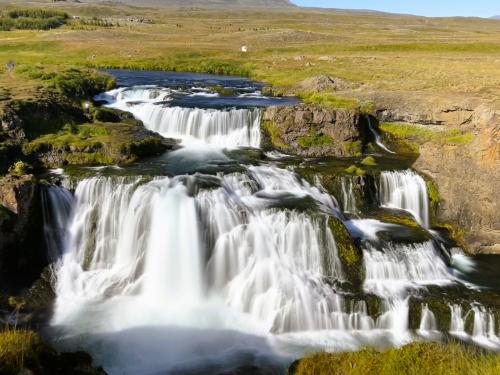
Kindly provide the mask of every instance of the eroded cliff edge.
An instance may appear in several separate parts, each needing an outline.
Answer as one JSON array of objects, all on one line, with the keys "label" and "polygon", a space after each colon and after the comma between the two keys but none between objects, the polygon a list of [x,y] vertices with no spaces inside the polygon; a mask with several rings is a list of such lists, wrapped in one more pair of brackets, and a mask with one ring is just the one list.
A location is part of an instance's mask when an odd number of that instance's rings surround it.
[{"label": "eroded cliff edge", "polygon": [[[436,208],[435,225],[443,225],[451,230],[468,252],[475,254],[482,253],[500,253],[500,215],[499,211],[500,161],[500,114],[481,103],[470,101],[461,102],[456,100],[416,99],[405,100],[398,96],[384,94],[363,98],[374,103],[372,121],[390,124],[397,134],[386,134],[384,138],[387,142],[403,141],[418,150],[418,156],[412,166],[433,181],[439,192],[439,203]],[[373,150],[365,116],[359,110],[335,109],[303,104],[290,107],[271,107],[263,112],[263,130],[265,134],[265,146],[271,146],[280,151],[307,157],[340,156],[359,156],[364,152]],[[414,127],[414,131],[406,132],[398,131],[398,127],[403,128]],[[427,136],[420,136],[421,131]],[[378,128],[378,123],[373,124]]]}]

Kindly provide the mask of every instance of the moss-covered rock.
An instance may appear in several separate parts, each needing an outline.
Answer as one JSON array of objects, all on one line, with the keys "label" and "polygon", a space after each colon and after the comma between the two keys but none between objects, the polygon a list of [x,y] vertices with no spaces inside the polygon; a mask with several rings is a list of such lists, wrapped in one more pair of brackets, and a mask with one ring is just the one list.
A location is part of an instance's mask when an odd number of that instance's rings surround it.
[{"label": "moss-covered rock", "polygon": [[358,126],[360,119],[359,108],[347,109],[336,109],[318,105],[303,105],[273,107],[267,108],[263,114],[262,127],[271,139],[271,144],[277,148],[297,155],[311,157],[336,156],[354,156],[360,154],[360,137]]},{"label": "moss-covered rock", "polygon": [[377,165],[375,158],[371,156],[367,156],[359,163],[366,166],[373,166]]},{"label": "moss-covered rock", "polygon": [[147,130],[137,124],[115,123],[95,123],[70,126],[55,134],[48,134],[24,145],[23,150],[27,156],[35,156],[42,162],[45,167],[56,167],[64,165],[96,165],[119,164],[128,164],[142,157],[158,155],[176,146],[176,142],[172,140],[167,140],[155,133]]},{"label": "moss-covered rock", "polygon": [[355,286],[360,286],[364,278],[364,273],[362,252],[356,245],[347,229],[339,219],[332,217],[329,220],[329,226],[334,236],[336,243],[339,257],[342,263],[343,269],[348,281],[352,283]]},{"label": "moss-covered rock", "polygon": [[270,144],[271,148],[275,148],[279,150],[286,151],[289,149],[289,146],[285,144],[283,140],[281,139],[279,130],[276,126],[273,121],[269,120],[264,120],[262,123],[262,128],[265,136],[268,140]]}]

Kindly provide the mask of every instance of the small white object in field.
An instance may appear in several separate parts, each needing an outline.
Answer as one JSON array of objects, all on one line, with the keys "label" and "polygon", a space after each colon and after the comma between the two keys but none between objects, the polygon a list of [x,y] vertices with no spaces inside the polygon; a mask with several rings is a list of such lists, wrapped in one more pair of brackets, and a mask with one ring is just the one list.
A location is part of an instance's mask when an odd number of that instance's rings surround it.
[{"label": "small white object in field", "polygon": [[241,52],[243,53],[247,53],[248,51],[248,47],[245,45],[241,47]]}]

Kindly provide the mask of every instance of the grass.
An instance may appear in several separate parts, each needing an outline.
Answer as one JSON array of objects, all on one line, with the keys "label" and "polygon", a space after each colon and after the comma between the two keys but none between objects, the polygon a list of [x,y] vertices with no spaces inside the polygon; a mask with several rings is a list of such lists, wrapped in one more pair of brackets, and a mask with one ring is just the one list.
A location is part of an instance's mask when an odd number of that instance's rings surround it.
[{"label": "grass", "polygon": [[[358,106],[365,99],[356,97],[360,87],[363,92],[392,91],[425,97],[455,95],[467,98],[474,97],[500,104],[500,69],[496,61],[500,59],[500,24],[496,21],[473,19],[431,19],[409,16],[309,10],[278,11],[258,10],[155,9],[101,4],[76,5],[68,2],[58,2],[45,7],[84,17],[97,17],[107,22],[105,27],[96,26],[89,29],[75,30],[69,25],[42,33],[20,30],[0,33],[0,63],[12,59],[19,65],[32,65],[42,60],[46,65],[67,66],[107,67],[207,72],[246,76],[265,81],[289,93],[297,83],[313,76],[325,74],[340,78],[358,89],[329,93],[303,93],[311,102],[350,108]],[[130,22],[130,16],[152,19],[153,23]],[[241,45],[249,46],[249,52],[245,54],[239,52]]]},{"label": "grass", "polygon": [[317,353],[299,361],[291,373],[295,375],[397,375],[403,374],[420,375],[436,374],[443,375],[495,375],[500,373],[500,355],[494,355],[480,354],[470,351],[459,344],[414,343],[399,349],[392,349],[381,353],[374,350],[365,350],[360,352],[331,354],[327,353]]},{"label": "grass", "polygon": [[338,109],[359,110],[361,106],[360,100],[349,98],[343,98],[331,93],[320,93],[306,94],[302,93],[298,95],[303,99],[305,103],[310,104],[316,104],[324,106],[331,107]]},{"label": "grass", "polygon": [[32,8],[25,8],[21,9],[11,9],[4,13],[0,18],[0,31],[9,31],[13,29],[28,30],[47,30],[57,28],[65,24],[69,18],[67,13],[55,10],[51,10]]},{"label": "grass", "polygon": [[464,145],[470,143],[474,140],[474,134],[471,132],[465,132],[459,129],[437,129],[433,127],[411,124],[413,125],[396,123],[380,123],[380,129],[400,139],[408,139],[418,143],[429,142],[438,142],[443,144],[456,145]]},{"label": "grass", "polygon": [[[83,165],[127,164],[136,161],[138,157],[156,155],[166,150],[159,137],[141,133],[141,128],[132,123],[108,123],[96,122],[91,124],[69,125],[57,133],[43,135],[23,145],[23,152],[28,156],[38,155],[46,167],[55,167],[61,164]],[[44,153],[56,153],[60,158],[54,162],[53,158],[45,159]]]},{"label": "grass", "polygon": [[25,367],[26,363],[36,361],[37,354],[43,346],[43,343],[40,337],[32,331],[22,330],[7,329],[0,333],[0,372],[8,374],[11,373],[16,373],[20,370]]},{"label": "grass", "polygon": [[317,146],[324,146],[329,145],[333,143],[333,139],[329,135],[318,132],[316,132],[312,131],[310,135],[301,137],[298,139],[298,143],[300,147],[306,149]]}]

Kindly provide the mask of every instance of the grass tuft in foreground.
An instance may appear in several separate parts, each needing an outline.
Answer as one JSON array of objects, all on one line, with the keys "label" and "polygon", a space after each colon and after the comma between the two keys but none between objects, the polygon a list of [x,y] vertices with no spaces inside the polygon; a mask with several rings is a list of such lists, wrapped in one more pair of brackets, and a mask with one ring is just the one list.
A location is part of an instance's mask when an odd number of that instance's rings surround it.
[{"label": "grass tuft in foreground", "polygon": [[500,373],[500,355],[490,355],[474,353],[460,344],[414,343],[399,349],[391,349],[381,353],[374,350],[367,350],[351,353],[338,353],[334,354],[324,353],[314,354],[295,363],[290,370],[290,375],[399,375],[403,374],[422,375],[436,374],[443,375],[495,375]]}]

